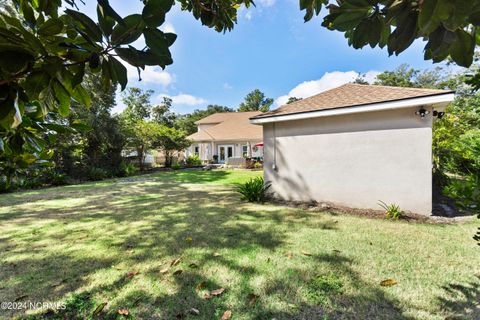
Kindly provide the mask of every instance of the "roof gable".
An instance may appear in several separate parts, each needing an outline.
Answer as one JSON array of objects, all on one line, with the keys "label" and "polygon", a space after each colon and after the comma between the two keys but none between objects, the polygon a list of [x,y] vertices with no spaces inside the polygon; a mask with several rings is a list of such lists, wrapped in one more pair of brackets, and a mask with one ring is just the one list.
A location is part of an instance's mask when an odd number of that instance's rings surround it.
[{"label": "roof gable", "polygon": [[197,125],[206,124],[213,124],[212,126],[203,129],[189,136],[188,139],[195,141],[261,141],[263,138],[263,132],[262,127],[254,125],[249,122],[249,118],[262,114],[258,111],[253,112],[230,112],[213,114],[196,122]]}]

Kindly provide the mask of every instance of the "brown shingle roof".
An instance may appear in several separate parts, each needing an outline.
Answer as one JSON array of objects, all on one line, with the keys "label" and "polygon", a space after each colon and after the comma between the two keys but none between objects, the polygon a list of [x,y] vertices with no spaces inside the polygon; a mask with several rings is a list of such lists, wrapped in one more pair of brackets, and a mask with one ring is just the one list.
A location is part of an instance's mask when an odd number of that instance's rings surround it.
[{"label": "brown shingle roof", "polygon": [[262,114],[256,110],[255,112],[238,112],[216,113],[197,121],[196,124],[213,124],[213,125],[189,136],[188,139],[195,141],[261,141],[263,138],[263,132],[261,126],[250,124],[249,118]]},{"label": "brown shingle roof", "polygon": [[453,91],[429,89],[410,88],[386,86],[369,85],[353,84],[349,83],[341,86],[295,102],[279,107],[278,109],[255,116],[254,118],[261,118],[284,115],[324,110],[341,108],[401,100],[449,93]]}]

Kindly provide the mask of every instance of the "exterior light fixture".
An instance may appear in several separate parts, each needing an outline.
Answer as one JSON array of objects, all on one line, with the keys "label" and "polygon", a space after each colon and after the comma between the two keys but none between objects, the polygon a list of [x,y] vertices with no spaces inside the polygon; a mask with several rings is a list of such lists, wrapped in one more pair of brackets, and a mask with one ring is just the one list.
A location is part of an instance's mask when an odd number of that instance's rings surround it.
[{"label": "exterior light fixture", "polygon": [[427,115],[431,112],[427,110],[422,107],[422,108],[418,110],[415,114],[420,116],[420,118],[424,119],[426,115]]},{"label": "exterior light fixture", "polygon": [[438,117],[436,118],[441,119],[444,115],[446,113],[442,112],[439,112],[435,110],[434,110],[432,115],[435,117]]}]

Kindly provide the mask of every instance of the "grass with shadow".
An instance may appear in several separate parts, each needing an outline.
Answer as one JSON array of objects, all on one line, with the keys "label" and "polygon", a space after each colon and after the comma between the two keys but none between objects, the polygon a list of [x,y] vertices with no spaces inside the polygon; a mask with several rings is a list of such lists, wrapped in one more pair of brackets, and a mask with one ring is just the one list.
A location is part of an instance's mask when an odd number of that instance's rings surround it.
[{"label": "grass with shadow", "polygon": [[[353,216],[322,213],[268,204],[253,204],[242,202],[233,185],[262,173],[247,171],[179,171],[165,172],[87,184],[0,195],[0,302],[66,302],[65,310],[0,310],[0,318],[21,317],[59,319],[177,319],[219,319],[226,310],[231,310],[235,319],[441,319],[449,318],[474,319],[478,314],[478,279],[480,259],[477,246],[471,238],[476,226],[473,222],[448,225],[428,225],[367,219]],[[380,282],[389,277],[399,282],[394,287],[381,287]],[[208,293],[221,288],[226,289],[221,295],[209,297]],[[120,315],[118,310],[128,310],[128,315]]]}]

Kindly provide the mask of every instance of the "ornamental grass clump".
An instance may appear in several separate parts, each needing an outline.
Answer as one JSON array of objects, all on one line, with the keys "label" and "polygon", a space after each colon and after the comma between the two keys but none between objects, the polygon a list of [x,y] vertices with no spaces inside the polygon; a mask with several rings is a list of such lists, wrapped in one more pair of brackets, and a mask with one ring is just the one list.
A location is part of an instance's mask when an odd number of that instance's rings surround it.
[{"label": "ornamental grass clump", "polygon": [[237,190],[242,196],[242,200],[247,200],[248,202],[252,202],[263,203],[265,200],[267,190],[270,188],[270,183],[265,183],[263,177],[256,177],[251,179],[245,183],[237,186]]},{"label": "ornamental grass clump", "polygon": [[385,217],[386,219],[390,219],[397,220],[402,217],[402,216],[405,212],[402,210],[401,210],[399,205],[393,204],[388,204],[388,205],[384,202],[383,201],[379,201],[379,206],[381,206],[385,211]]}]

